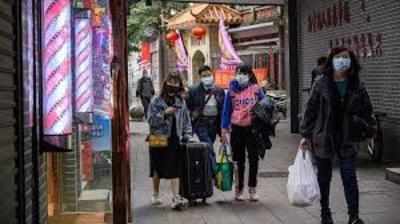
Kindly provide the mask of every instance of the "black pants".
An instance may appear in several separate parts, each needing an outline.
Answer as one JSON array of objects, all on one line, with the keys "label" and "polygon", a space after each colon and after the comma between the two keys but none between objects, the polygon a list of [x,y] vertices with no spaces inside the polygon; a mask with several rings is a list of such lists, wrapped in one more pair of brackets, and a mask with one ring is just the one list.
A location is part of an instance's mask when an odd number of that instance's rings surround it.
[{"label": "black pants", "polygon": [[237,163],[238,173],[238,190],[242,191],[244,187],[244,178],[246,158],[246,150],[248,155],[249,165],[249,172],[248,187],[257,187],[257,182],[258,166],[259,158],[258,151],[255,142],[255,138],[251,132],[251,127],[241,127],[233,125],[232,126],[231,143],[233,154],[233,160]]},{"label": "black pants", "polygon": [[151,99],[151,97],[141,97],[141,102],[143,106],[144,110],[144,115],[146,119],[147,117],[148,109]]},{"label": "black pants", "polygon": [[[341,158],[339,159],[341,176],[345,194],[345,198],[347,203],[348,208],[348,212],[350,216],[358,216],[359,210],[359,191],[356,173],[355,162],[355,157],[351,158],[343,159]],[[332,159],[326,159],[316,158],[316,162],[318,170],[318,180],[320,188],[321,196],[321,214],[326,215],[330,214],[329,202],[330,192],[330,187],[332,176]]]}]

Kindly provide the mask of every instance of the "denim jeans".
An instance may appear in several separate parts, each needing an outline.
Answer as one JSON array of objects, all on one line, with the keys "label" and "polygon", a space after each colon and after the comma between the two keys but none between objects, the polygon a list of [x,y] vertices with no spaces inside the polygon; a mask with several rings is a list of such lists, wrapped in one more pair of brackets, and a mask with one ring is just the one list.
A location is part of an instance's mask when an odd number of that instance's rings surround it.
[{"label": "denim jeans", "polygon": [[[342,181],[344,189],[345,197],[347,203],[348,211],[349,216],[358,216],[359,210],[359,191],[355,163],[355,155],[354,157],[345,159],[341,158],[339,159],[340,171]],[[321,214],[326,215],[330,214],[329,200],[330,192],[330,185],[332,177],[332,159],[326,159],[316,158],[316,163],[318,170],[318,181],[320,186],[321,198]]]},{"label": "denim jeans", "polygon": [[212,177],[215,172],[216,166],[216,156],[214,150],[214,144],[216,139],[217,133],[216,126],[217,128],[216,122],[216,118],[203,118],[197,122],[196,123],[194,127],[194,132],[198,137],[201,142],[204,142],[209,144],[209,151],[208,155],[209,157],[210,171],[209,175]]}]

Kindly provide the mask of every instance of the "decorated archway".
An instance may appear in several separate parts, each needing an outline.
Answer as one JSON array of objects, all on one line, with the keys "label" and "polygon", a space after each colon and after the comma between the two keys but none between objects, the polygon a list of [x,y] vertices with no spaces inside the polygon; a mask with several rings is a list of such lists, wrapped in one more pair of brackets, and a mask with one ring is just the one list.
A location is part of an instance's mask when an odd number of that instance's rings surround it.
[{"label": "decorated archway", "polygon": [[206,60],[205,55],[199,50],[198,50],[193,54],[192,61],[192,80],[194,84],[198,82],[200,79],[198,72],[199,68],[205,64]]}]

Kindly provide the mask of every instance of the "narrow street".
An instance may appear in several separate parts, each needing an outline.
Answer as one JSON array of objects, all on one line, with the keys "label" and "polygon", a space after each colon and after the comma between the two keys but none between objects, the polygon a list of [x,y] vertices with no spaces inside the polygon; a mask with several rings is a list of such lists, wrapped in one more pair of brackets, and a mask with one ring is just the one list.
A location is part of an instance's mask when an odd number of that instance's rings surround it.
[{"label": "narrow street", "polygon": [[[148,176],[148,150],[144,140],[147,130],[147,124],[141,123],[131,123],[132,136],[131,135],[132,169],[133,215],[135,224],[200,224],[204,223],[211,224],[266,224],[319,224],[319,205],[307,208],[296,208],[289,205],[286,192],[287,168],[295,155],[299,136],[288,134],[288,122],[281,122],[278,132],[278,136],[274,141],[273,149],[265,160],[261,162],[259,184],[259,189],[261,201],[257,203],[243,202],[232,202],[233,192],[222,193],[215,189],[213,197],[209,199],[209,205],[205,206],[192,207],[182,212],[172,211],[169,207],[169,188],[165,182],[161,182],[163,206],[157,207],[151,207],[150,202],[152,191],[151,180]],[[398,213],[400,206],[400,186],[384,180],[384,171],[382,167],[372,165],[362,152],[359,157],[360,203],[361,215],[367,223],[376,224],[399,224],[400,220]],[[342,224],[348,223],[343,192],[339,174],[336,168],[334,175],[331,199],[331,204],[334,215],[335,223]]]}]

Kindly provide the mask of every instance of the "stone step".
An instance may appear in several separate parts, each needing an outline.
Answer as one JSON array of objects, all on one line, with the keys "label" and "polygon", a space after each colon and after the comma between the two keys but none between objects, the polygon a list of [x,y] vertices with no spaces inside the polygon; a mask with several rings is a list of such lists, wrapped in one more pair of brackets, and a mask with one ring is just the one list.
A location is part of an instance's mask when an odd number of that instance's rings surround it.
[{"label": "stone step", "polygon": [[92,212],[109,211],[111,208],[111,190],[107,190],[103,189],[105,190],[86,190],[82,191],[82,193],[78,201],[79,212],[80,211],[88,212]]},{"label": "stone step", "polygon": [[49,220],[49,224],[100,224],[106,224],[109,222],[106,222],[107,218],[105,213],[98,212],[100,213],[68,213],[57,215],[58,216],[49,217],[48,222]]},{"label": "stone step", "polygon": [[386,179],[397,184],[400,184],[400,168],[387,168],[386,171]]}]

